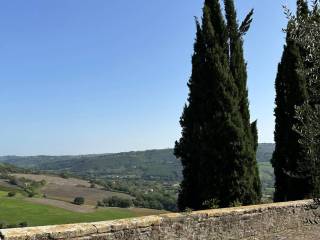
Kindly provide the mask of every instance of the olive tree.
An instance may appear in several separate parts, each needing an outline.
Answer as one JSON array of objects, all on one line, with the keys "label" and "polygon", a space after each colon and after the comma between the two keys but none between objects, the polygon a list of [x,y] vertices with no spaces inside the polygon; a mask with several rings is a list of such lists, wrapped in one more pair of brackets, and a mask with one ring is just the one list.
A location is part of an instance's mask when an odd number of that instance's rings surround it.
[{"label": "olive tree", "polygon": [[312,3],[312,8],[308,15],[303,17],[294,15],[285,7],[285,13],[289,20],[289,24],[286,30],[294,41],[298,42],[303,49],[303,66],[299,71],[306,79],[307,83],[308,99],[304,104],[296,108],[296,118],[298,122],[294,127],[294,129],[301,137],[299,141],[303,148],[305,156],[302,162],[298,162],[296,172],[288,173],[292,176],[299,178],[308,178],[312,189],[312,197],[316,198],[320,198],[320,13],[318,0],[314,0]]}]

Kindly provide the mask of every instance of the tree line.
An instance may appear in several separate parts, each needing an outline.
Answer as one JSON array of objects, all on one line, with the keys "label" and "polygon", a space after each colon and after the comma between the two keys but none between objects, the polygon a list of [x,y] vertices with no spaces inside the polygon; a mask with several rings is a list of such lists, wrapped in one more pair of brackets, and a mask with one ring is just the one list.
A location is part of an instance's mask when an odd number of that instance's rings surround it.
[{"label": "tree line", "polygon": [[[256,158],[256,154],[258,143],[257,122],[250,122],[247,82],[247,66],[244,56],[243,42],[253,20],[253,10],[250,11],[239,25],[233,0],[223,0],[223,11],[219,0],[205,0],[202,19],[196,19],[196,35],[192,60],[192,72],[188,83],[189,95],[180,120],[182,135],[175,145],[174,154],[181,160],[183,167],[183,179],[178,198],[179,210],[212,208],[256,204],[261,202],[261,186]],[[276,179],[274,201],[295,200],[314,197],[318,197],[320,189],[320,167],[318,163],[320,136],[320,112],[319,101],[320,97],[319,70],[318,66],[320,35],[320,11],[316,0],[312,4],[310,9],[306,0],[297,0],[297,11],[295,15],[286,9],[288,22],[286,42],[275,82],[276,94],[276,102],[275,115],[276,119],[275,134],[276,147],[272,159]],[[310,41],[310,33],[313,37]]]}]

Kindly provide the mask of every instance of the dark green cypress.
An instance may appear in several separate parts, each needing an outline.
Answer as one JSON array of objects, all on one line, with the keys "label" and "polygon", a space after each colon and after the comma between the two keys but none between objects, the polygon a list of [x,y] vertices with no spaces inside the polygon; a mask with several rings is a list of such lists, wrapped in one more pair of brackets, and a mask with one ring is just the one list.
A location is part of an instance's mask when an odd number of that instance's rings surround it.
[{"label": "dark green cypress", "polygon": [[204,57],[204,49],[205,45],[201,28],[199,23],[196,19],[197,32],[194,47],[194,53],[192,59],[192,73],[188,85],[190,91],[188,99],[189,104],[184,107],[184,110],[180,120],[180,124],[182,127],[182,135],[180,142],[176,142],[174,152],[181,160],[183,167],[183,174],[184,178],[181,184],[181,190],[179,194],[178,203],[179,209],[191,208],[194,209],[199,209],[201,205],[199,198],[200,191],[198,182],[199,176],[199,148],[198,148],[200,132],[200,123],[201,97],[201,92],[204,86],[202,75],[205,60]]},{"label": "dark green cypress", "polygon": [[227,27],[222,13],[221,8],[219,1],[213,0],[205,0],[205,4],[210,12],[210,18],[212,26],[214,29],[216,36],[217,40],[219,44],[225,52],[226,54],[228,51],[228,45],[227,40],[228,36]]},{"label": "dark green cypress", "polygon": [[244,58],[243,43],[242,37],[249,28],[252,21],[253,10],[251,10],[240,27],[238,26],[235,8],[233,0],[225,0],[225,7],[228,31],[229,43],[229,54],[230,68],[234,79],[237,85],[239,96],[238,95],[240,112],[242,116],[243,128],[244,131],[243,136],[243,152],[245,157],[243,166],[244,165],[245,170],[244,181],[246,181],[246,187],[247,199],[248,203],[257,203],[261,197],[261,186],[256,158],[256,153],[258,141],[257,126],[257,122],[250,124],[250,119],[248,95],[247,84],[247,66]]},{"label": "dark green cypress", "polygon": [[[180,123],[182,127],[182,137],[175,145],[175,155],[182,161],[184,178],[182,182],[178,201],[179,209],[183,210],[187,208],[200,209],[211,207],[226,207],[238,204],[250,204],[260,202],[260,183],[255,158],[255,153],[257,145],[257,138],[256,123],[250,125],[246,85],[246,68],[244,60],[242,66],[233,66],[230,62],[231,55],[243,59],[241,34],[237,37],[240,51],[229,52],[230,47],[229,42],[230,34],[221,12],[221,8],[218,0],[209,0],[204,3],[202,26],[197,23],[197,35],[192,62],[192,74],[188,84],[190,90],[188,103],[185,107]],[[233,73],[243,71],[243,78],[234,79]],[[251,19],[247,19],[246,28],[250,23]],[[235,31],[241,32],[238,26]],[[244,101],[247,105],[243,106]]]},{"label": "dark green cypress", "polygon": [[[297,124],[296,113],[296,107],[302,105],[307,98],[306,80],[300,71],[304,64],[302,58],[303,52],[299,46],[288,35],[282,58],[278,68],[275,86],[276,90],[275,127],[275,143],[276,145],[272,160],[275,173],[275,188],[274,201],[300,200],[310,196],[310,180],[296,175],[298,168],[304,167],[300,164],[308,164],[304,160],[304,151],[299,143],[299,135],[294,129],[295,124]],[[308,4],[303,0],[297,0],[297,15],[302,17],[308,13]]]},{"label": "dark green cypress", "polygon": [[[238,170],[235,170],[239,167],[235,165],[236,144],[239,122],[235,122],[239,119],[239,114],[236,110],[235,106],[237,105],[236,99],[237,93],[237,89],[229,69],[228,61],[224,46],[221,46],[219,42],[219,36],[213,27],[210,8],[205,5],[202,29],[206,45],[204,70],[203,74],[204,84],[204,88],[202,92],[202,117],[202,132],[199,145],[200,153],[200,168],[199,183],[201,191],[200,194],[200,200],[203,205],[202,208],[206,208],[213,204],[220,206],[228,206],[233,202],[237,201],[239,187],[233,192],[231,185],[235,186],[238,182],[237,176]],[[228,176],[224,176],[227,171],[230,171]]]}]

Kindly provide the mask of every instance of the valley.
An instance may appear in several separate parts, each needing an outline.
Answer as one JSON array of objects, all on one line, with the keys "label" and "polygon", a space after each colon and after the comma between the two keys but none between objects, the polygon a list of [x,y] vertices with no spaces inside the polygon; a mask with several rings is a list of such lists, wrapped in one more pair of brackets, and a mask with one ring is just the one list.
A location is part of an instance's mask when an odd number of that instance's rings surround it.
[{"label": "valley", "polygon": [[[40,156],[22,157],[12,156],[0,157],[0,179],[1,203],[7,214],[1,216],[0,220],[9,224],[18,224],[29,218],[28,226],[52,224],[58,224],[76,222],[96,221],[156,214],[177,210],[176,203],[179,186],[182,176],[181,172],[182,168],[180,162],[174,157],[172,148],[162,150],[154,150],[113,154],[88,155],[76,156]],[[273,169],[270,162],[274,146],[273,144],[260,144],[257,155],[263,191],[263,202],[270,202],[272,198],[274,180]],[[78,197],[84,198],[84,204],[77,205],[72,202]],[[45,212],[46,222],[40,221]],[[16,193],[11,197],[7,197],[10,192]],[[19,209],[21,214],[17,214],[14,209]]]}]

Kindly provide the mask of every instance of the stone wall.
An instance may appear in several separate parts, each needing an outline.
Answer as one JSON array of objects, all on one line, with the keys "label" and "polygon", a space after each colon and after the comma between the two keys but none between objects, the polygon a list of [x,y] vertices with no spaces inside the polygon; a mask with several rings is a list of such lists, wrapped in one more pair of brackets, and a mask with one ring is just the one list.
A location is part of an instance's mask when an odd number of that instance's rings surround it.
[{"label": "stone wall", "polygon": [[232,239],[236,240],[241,239],[292,239],[290,238],[274,238],[289,230],[302,232],[312,227],[312,231],[319,231],[317,236],[320,236],[320,229],[317,225],[320,221],[320,208],[313,206],[313,201],[302,201],[271,204],[234,208],[202,211],[197,212],[166,214],[158,216],[153,216],[112,221],[78,224],[74,224],[16,229],[12,229],[0,230],[0,240],[31,240],[35,239],[44,240],[60,239],[99,240],[144,240],[148,239],[155,240],[163,239],[167,240],[180,239],[201,239],[205,240],[218,239]]}]

